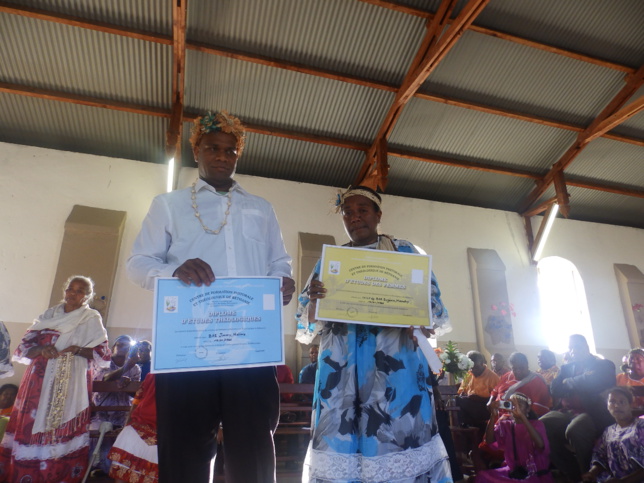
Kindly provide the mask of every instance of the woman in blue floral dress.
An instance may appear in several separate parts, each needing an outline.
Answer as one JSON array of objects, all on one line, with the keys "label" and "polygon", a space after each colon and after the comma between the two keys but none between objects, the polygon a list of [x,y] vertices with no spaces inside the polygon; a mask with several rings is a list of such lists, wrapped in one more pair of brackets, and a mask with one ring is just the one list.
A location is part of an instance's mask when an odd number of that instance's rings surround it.
[{"label": "woman in blue floral dress", "polygon": [[636,418],[632,412],[633,394],[628,387],[618,386],[609,391],[608,398],[608,410],[616,421],[616,424],[607,427],[593,452],[591,470],[581,477],[584,482],[605,482],[636,483],[644,481],[644,419]]},{"label": "woman in blue floral dress", "polygon": [[[316,300],[324,297],[325,289],[319,280],[320,264],[319,260],[305,288],[299,298],[298,319],[298,341],[309,344],[319,333],[320,343],[312,418],[313,432],[304,466],[303,481],[318,482],[420,482],[443,483],[452,481],[447,453],[438,433],[427,361],[422,353],[417,350],[409,329],[322,321],[314,321]],[[413,253],[419,253],[411,243],[378,234],[377,227],[381,217],[380,196],[369,188],[359,186],[339,195],[338,206],[342,213],[345,229],[351,241],[347,246]],[[432,273],[432,311],[435,331],[447,332],[450,328],[447,312],[442,304],[437,283]]]}]

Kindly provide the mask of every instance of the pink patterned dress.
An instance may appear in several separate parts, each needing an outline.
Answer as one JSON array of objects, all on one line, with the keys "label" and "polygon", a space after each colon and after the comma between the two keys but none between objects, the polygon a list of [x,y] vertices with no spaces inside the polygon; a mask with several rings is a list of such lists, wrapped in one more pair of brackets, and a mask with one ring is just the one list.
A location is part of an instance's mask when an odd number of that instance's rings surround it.
[{"label": "pink patterned dress", "polygon": [[[548,470],[550,465],[549,453],[550,451],[545,428],[542,422],[538,420],[529,420],[542,439],[545,446],[539,451],[532,441],[525,425],[516,423],[511,420],[503,420],[498,422],[495,428],[495,445],[504,452],[506,466],[496,469],[481,471],[475,477],[475,483],[515,482],[519,480],[509,477],[510,473],[519,466],[523,466],[529,473],[528,479],[520,480],[527,483],[554,483],[553,477]],[[516,446],[516,459],[513,444],[513,439]]]}]

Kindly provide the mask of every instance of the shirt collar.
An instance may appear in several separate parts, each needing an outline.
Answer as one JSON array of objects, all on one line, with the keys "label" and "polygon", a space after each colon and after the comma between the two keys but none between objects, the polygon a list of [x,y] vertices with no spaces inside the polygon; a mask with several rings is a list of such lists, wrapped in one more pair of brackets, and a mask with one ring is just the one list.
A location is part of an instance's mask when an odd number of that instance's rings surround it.
[{"label": "shirt collar", "polygon": [[[213,192],[216,192],[216,189],[199,177],[195,186],[196,193],[202,190],[202,189],[206,189]],[[236,191],[241,194],[245,194],[246,192],[236,180],[232,180],[232,185],[229,191]]]}]

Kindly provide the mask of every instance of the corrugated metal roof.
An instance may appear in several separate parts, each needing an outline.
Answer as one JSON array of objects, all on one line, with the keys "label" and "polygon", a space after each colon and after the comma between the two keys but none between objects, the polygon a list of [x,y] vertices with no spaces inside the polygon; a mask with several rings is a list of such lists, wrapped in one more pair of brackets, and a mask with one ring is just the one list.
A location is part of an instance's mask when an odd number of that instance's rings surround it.
[{"label": "corrugated metal roof", "polygon": [[169,108],[171,104],[171,79],[170,75],[172,48],[168,46],[76,27],[15,15],[1,14],[0,21],[0,77],[2,81],[82,95],[92,96],[159,107]]},{"label": "corrugated metal roof", "polygon": [[[644,148],[607,139],[597,139],[591,143],[580,153],[566,170],[566,175],[579,179],[599,181],[600,180],[625,186],[638,187],[644,186]],[[644,211],[641,217],[644,218]]]},{"label": "corrugated metal roof", "polygon": [[164,137],[167,121],[161,118],[97,108],[63,102],[54,102],[31,97],[0,93],[0,141],[43,147],[60,150],[101,155],[159,163],[165,162]]},{"label": "corrugated metal roof", "polygon": [[537,2],[509,0],[493,0],[476,19],[475,24],[488,27],[558,47],[632,66],[638,68],[644,61],[644,53],[641,48],[644,43],[644,3],[640,0],[621,0],[617,1],[595,0],[541,0]]},{"label": "corrugated metal roof", "polygon": [[599,223],[620,224],[633,226],[633,220],[636,219],[642,220],[644,212],[644,198],[624,196],[606,192],[577,188],[572,186],[568,188],[570,195],[570,218],[578,220],[591,221]]},{"label": "corrugated metal roof", "polygon": [[424,153],[509,167],[526,169],[537,174],[543,174],[561,155],[575,138],[576,133],[476,111],[418,99],[413,99],[405,108],[389,140],[390,146],[420,151]]},{"label": "corrugated metal roof", "polygon": [[390,83],[400,83],[405,72],[414,56],[424,32],[425,19],[356,1],[338,0],[283,0],[275,1],[253,0],[237,0],[233,2],[215,2],[208,0],[194,0],[189,3],[189,21],[188,36],[195,41],[246,51],[329,70],[358,75]]},{"label": "corrugated metal roof", "polygon": [[26,7],[30,7],[91,20],[115,24],[129,28],[169,35],[172,35],[172,3],[165,0],[111,0],[107,1],[101,0],[14,0],[13,3]]},{"label": "corrugated metal roof", "polygon": [[188,52],[187,64],[193,74],[187,80],[185,101],[188,110],[220,109],[224,108],[236,114],[246,121],[265,124],[270,120],[271,126],[358,141],[369,142],[375,135],[393,95],[388,92],[294,72],[196,52]]},{"label": "corrugated metal roof", "polygon": [[546,52],[474,32],[467,32],[434,71],[423,86],[423,92],[449,95],[457,98],[545,117],[549,119],[583,125],[587,125],[621,88],[624,73]]},{"label": "corrugated metal roof", "polygon": [[249,150],[245,151],[238,165],[238,173],[303,182],[307,182],[312,179],[316,179],[316,184],[331,186],[347,186],[351,181],[346,178],[356,174],[364,158],[364,154],[360,151],[350,150],[329,146],[321,146],[299,141],[250,133],[248,139]]},{"label": "corrugated metal roof", "polygon": [[[500,176],[488,172],[435,164],[418,162],[389,156],[390,169],[387,190],[388,194],[453,203],[514,211],[525,193],[531,189],[534,184],[530,179],[508,176]],[[497,194],[503,192],[503,197]]]},{"label": "corrugated metal roof", "polygon": [[[272,66],[190,50],[186,54],[185,112],[192,113],[224,108],[261,127],[323,137],[372,145],[395,95],[389,91],[279,68],[281,61],[399,86],[425,34],[425,18],[390,9],[387,1],[377,5],[356,0],[189,0],[187,18],[187,45],[198,42],[274,59]],[[0,82],[70,94],[93,97],[99,103],[121,102],[168,110],[171,106],[172,47],[151,42],[4,12],[0,16]],[[474,103],[586,127],[624,85],[624,69],[601,66],[470,30],[465,33],[424,83],[421,90],[452,100]],[[388,141],[389,148],[544,175],[576,139],[577,132],[447,104],[414,97],[403,109]],[[4,93],[0,93],[0,140],[154,162],[164,162],[167,119]],[[644,1],[579,0],[528,2],[492,0],[473,23],[636,68],[644,62]],[[387,193],[516,211],[535,186],[533,179],[434,164],[389,156],[391,166]],[[363,151],[252,133],[239,169],[241,173],[343,187],[353,182],[364,160]],[[612,133],[635,138],[634,144],[599,138],[590,143],[565,171],[566,178],[644,191],[643,164],[644,112],[617,126]],[[50,0],[22,0],[16,8],[27,6],[166,36],[172,34],[172,2],[168,0]],[[640,198],[571,187],[571,217],[644,227]],[[431,12],[438,8],[439,0],[403,0],[396,3]],[[186,123],[181,151],[186,165],[192,165]],[[540,198],[546,200],[555,194],[551,186]],[[460,0],[454,14],[467,3]]]}]

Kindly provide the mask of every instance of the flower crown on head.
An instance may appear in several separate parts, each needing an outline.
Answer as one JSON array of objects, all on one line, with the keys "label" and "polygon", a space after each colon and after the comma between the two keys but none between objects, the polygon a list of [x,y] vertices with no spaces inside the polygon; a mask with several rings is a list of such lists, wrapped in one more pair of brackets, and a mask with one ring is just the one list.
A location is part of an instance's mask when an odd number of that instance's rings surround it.
[{"label": "flower crown on head", "polygon": [[359,186],[355,188],[349,186],[346,190],[338,189],[335,197],[331,201],[335,208],[335,213],[339,213],[346,199],[352,196],[360,195],[365,197],[372,201],[376,204],[379,209],[381,208],[381,199],[375,195],[371,192]]},{"label": "flower crown on head", "polygon": [[203,135],[212,132],[221,132],[234,135],[237,141],[236,146],[238,155],[240,157],[244,148],[246,135],[244,126],[238,118],[229,114],[226,110],[219,112],[214,112],[210,111],[206,114],[195,119],[191,131],[192,134],[190,140],[192,146],[195,147],[199,142]]}]

